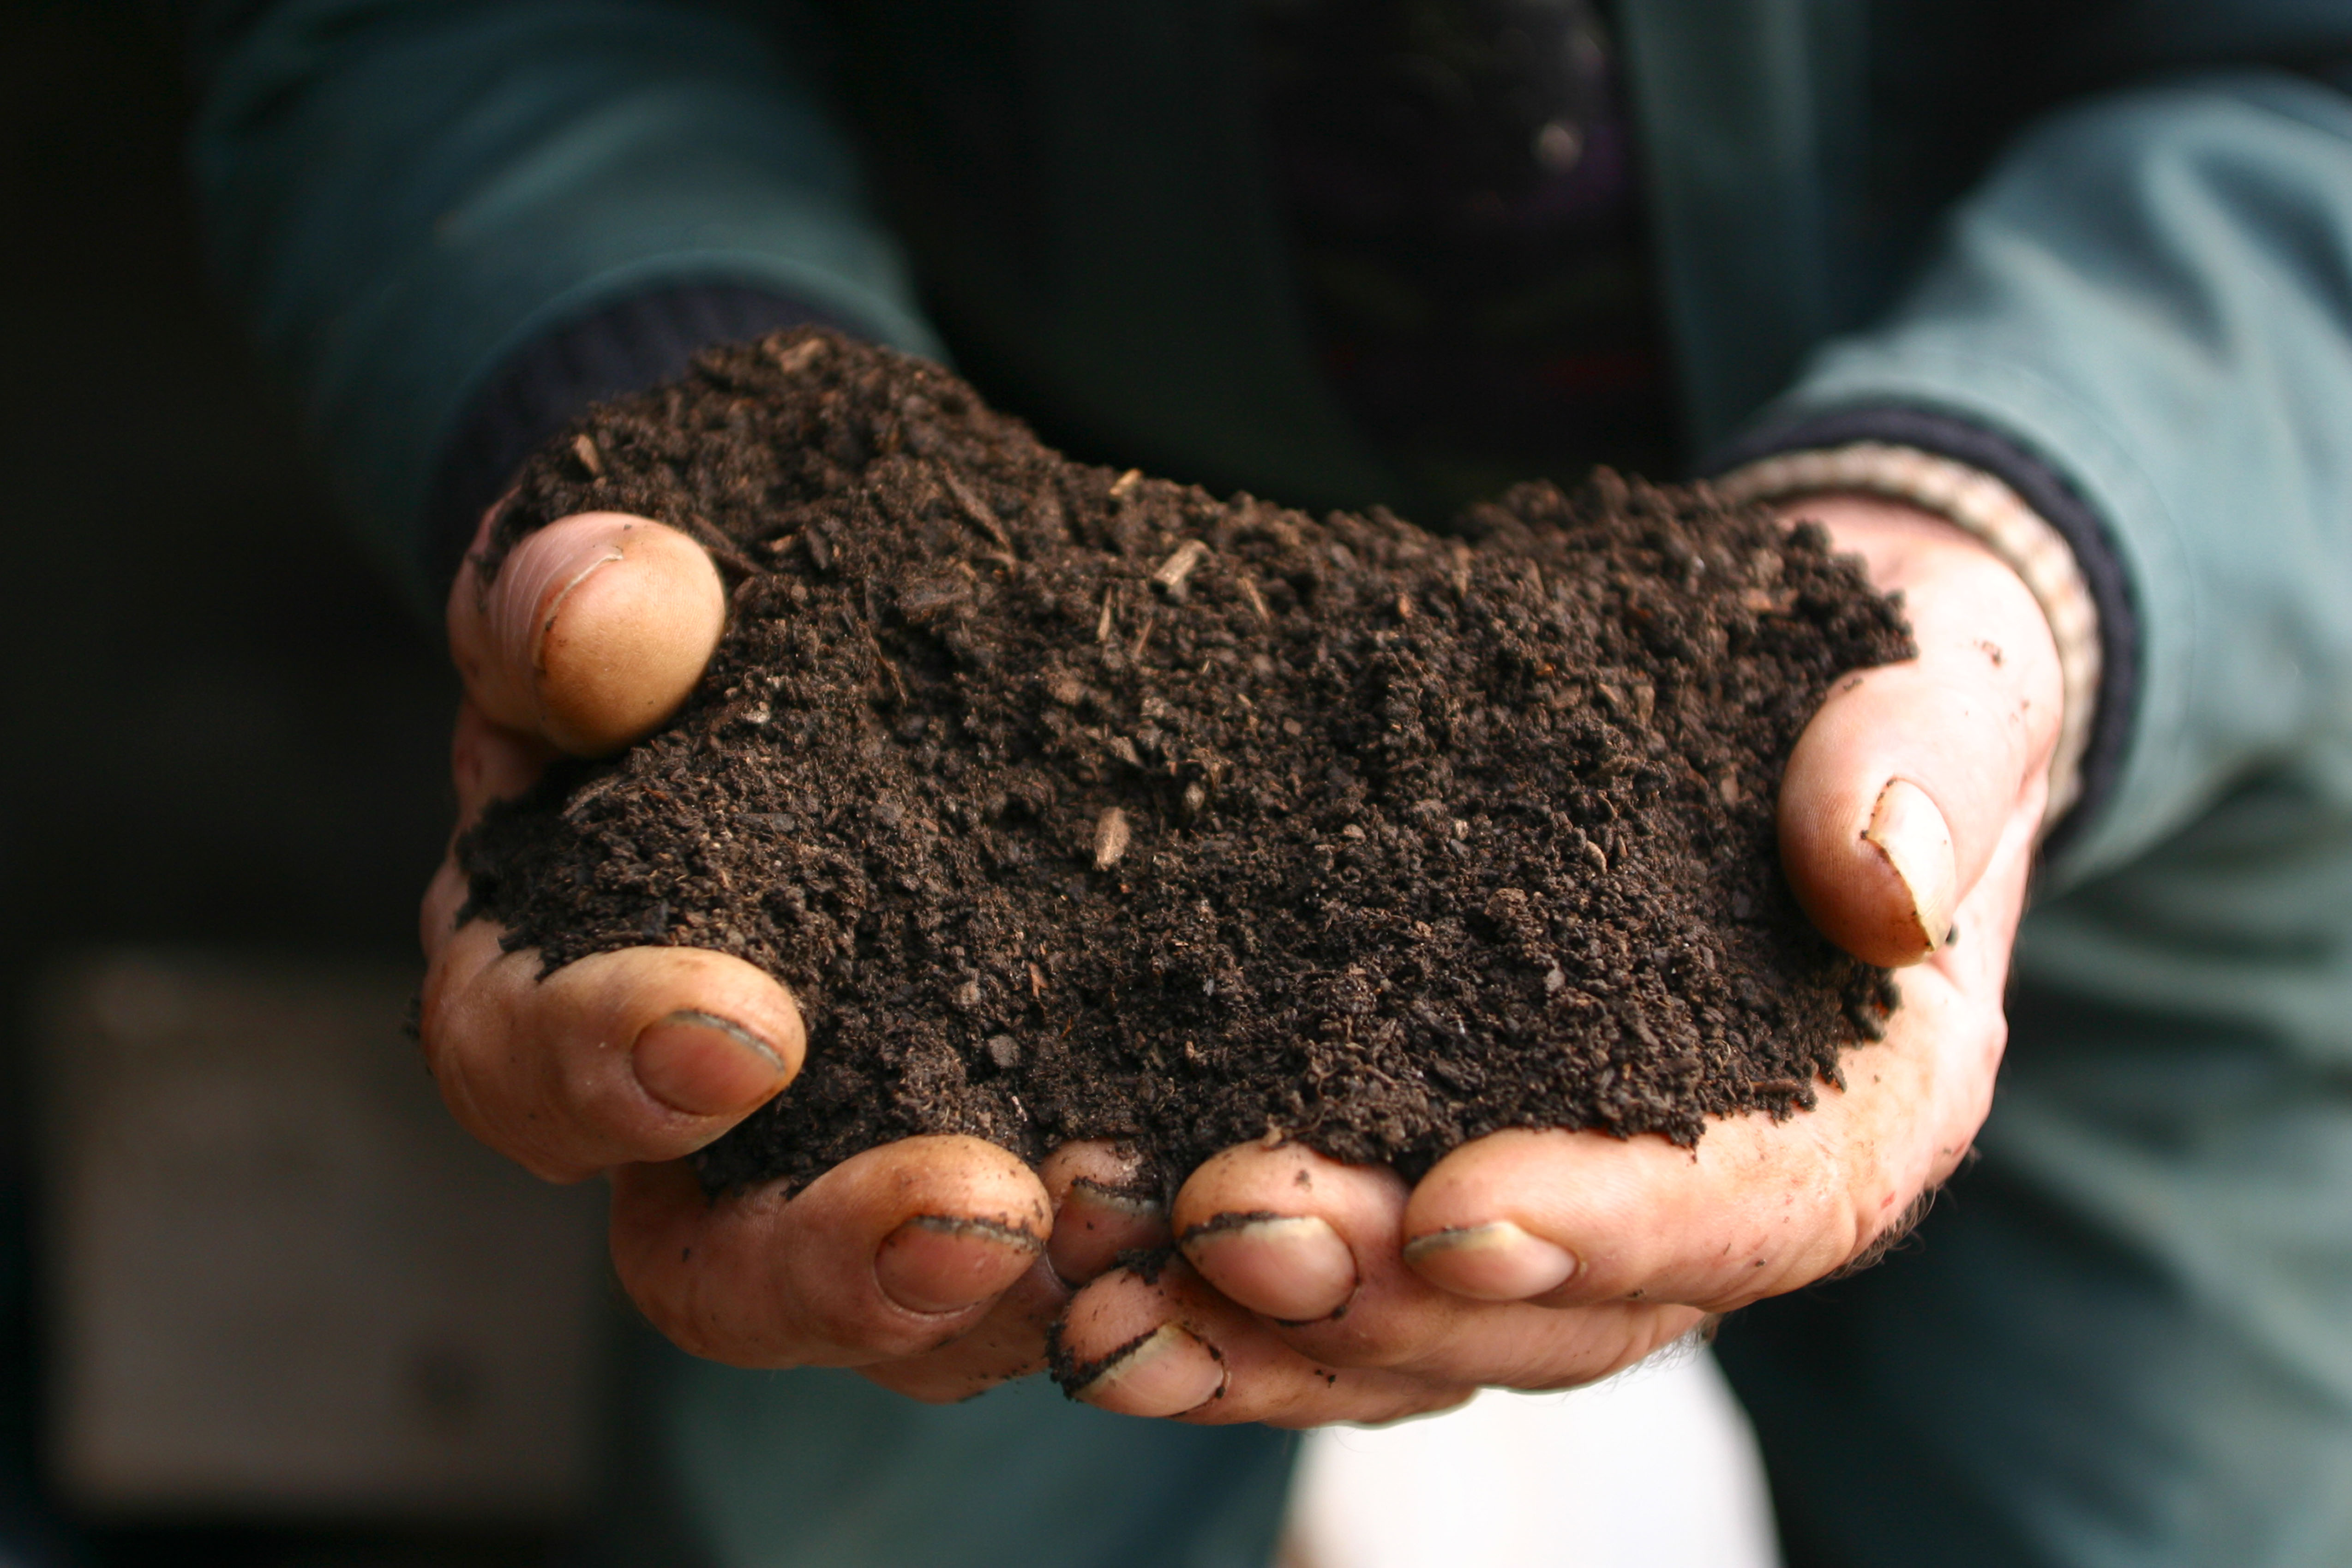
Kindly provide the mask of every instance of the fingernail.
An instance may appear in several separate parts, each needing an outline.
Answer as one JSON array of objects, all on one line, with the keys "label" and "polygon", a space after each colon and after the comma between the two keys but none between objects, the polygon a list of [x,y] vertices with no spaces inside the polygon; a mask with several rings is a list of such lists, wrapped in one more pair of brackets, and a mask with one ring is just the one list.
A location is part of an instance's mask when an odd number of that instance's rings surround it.
[{"label": "fingernail", "polygon": [[1174,1324],[1163,1324],[1108,1357],[1096,1375],[1071,1392],[1074,1398],[1102,1407],[1138,1416],[1170,1416],[1188,1412],[1218,1396],[1226,1381],[1223,1364],[1209,1345],[1188,1331]]},{"label": "fingernail", "polygon": [[1570,1253],[1506,1221],[1442,1230],[1411,1239],[1402,1250],[1406,1262],[1450,1293],[1498,1301],[1517,1301],[1541,1295],[1565,1283],[1578,1270],[1578,1261]]},{"label": "fingernail", "polygon": [[643,1029],[633,1046],[633,1064],[638,1081],[649,1094],[667,1107],[693,1115],[727,1114],[749,1110],[773,1093],[789,1071],[779,1052],[740,1025],[707,1012],[683,1009],[667,1015]]},{"label": "fingernail", "polygon": [[1190,1260],[1223,1292],[1253,1310],[1288,1322],[1325,1319],[1346,1304],[1357,1287],[1358,1274],[1352,1252],[1334,1229],[1320,1218],[1245,1213],[1219,1216],[1184,1234],[1180,1245]]},{"label": "fingernail", "polygon": [[1925,955],[1942,946],[1953,925],[1958,896],[1956,859],[1948,826],[1932,800],[1916,785],[1900,779],[1889,782],[1879,795],[1870,824],[1862,836],[1880,852],[1903,884],[1910,901],[1909,918],[1916,927],[1916,940]]},{"label": "fingernail", "polygon": [[963,1217],[918,1216],[904,1222],[885,1239],[876,1255],[876,1279],[885,1295],[908,1311],[929,1314],[960,1312],[1003,1292],[1026,1270],[1041,1249],[1036,1237],[1002,1223]]},{"label": "fingernail", "polygon": [[572,517],[520,540],[505,562],[486,607],[493,635],[509,668],[541,670],[546,636],[565,600],[592,574],[625,558],[614,527]]},{"label": "fingernail", "polygon": [[525,727],[536,728],[558,747],[580,755],[604,755],[642,737],[668,719],[692,693],[724,629],[727,607],[726,590],[707,551],[685,535],[647,519],[614,513],[586,513],[562,519],[520,543],[492,591],[488,622],[507,681],[527,680]]},{"label": "fingernail", "polygon": [[1131,1218],[1155,1218],[1162,1212],[1164,1206],[1150,1193],[1110,1186],[1088,1177],[1081,1176],[1072,1180],[1069,1196],[1072,1200],[1082,1198],[1089,1205]]},{"label": "fingernail", "polygon": [[1169,1239],[1162,1204],[1146,1195],[1079,1177],[1073,1181],[1055,1220],[1045,1252],[1057,1276],[1073,1285],[1088,1281],[1114,1267],[1119,1255],[1133,1249],[1167,1246]]}]

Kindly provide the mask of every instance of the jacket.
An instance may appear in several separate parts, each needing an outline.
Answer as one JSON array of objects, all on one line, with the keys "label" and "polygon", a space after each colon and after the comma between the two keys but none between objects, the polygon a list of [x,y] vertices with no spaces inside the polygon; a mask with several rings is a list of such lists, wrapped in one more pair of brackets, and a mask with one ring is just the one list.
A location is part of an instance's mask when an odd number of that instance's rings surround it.
[{"label": "jacket", "polygon": [[[2074,998],[2224,1030],[2311,1064],[2352,1065],[2352,17],[2321,1],[1624,0],[1619,8],[1693,450],[1737,440],[1749,452],[1895,416],[2046,496],[2098,587],[2111,674],[2100,695],[2105,770],[2047,870],[2019,963]],[[1375,500],[1388,480],[1314,372],[1236,71],[1236,1],[861,0],[825,9],[636,0],[276,0],[221,9],[197,28],[205,94],[192,153],[219,271],[301,393],[353,510],[382,557],[413,580],[435,464],[468,402],[521,347],[604,303],[672,284],[711,282],[772,290],[906,350],[956,355],[1052,434],[1174,475],[1315,505]]]}]

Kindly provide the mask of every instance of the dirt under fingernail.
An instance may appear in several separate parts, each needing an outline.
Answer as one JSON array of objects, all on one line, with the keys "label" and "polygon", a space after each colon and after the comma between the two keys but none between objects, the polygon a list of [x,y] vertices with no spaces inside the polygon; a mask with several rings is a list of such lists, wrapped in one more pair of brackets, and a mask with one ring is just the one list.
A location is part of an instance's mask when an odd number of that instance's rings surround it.
[{"label": "dirt under fingernail", "polygon": [[[734,609],[705,682],[667,728],[611,760],[559,764],[530,796],[492,809],[460,846],[473,903],[548,966],[649,941],[734,953],[789,985],[809,1024],[808,1065],[791,1089],[696,1157],[712,1187],[812,1177],[856,1151],[912,1134],[971,1134],[1034,1159],[1069,1139],[1129,1138],[1161,1192],[1214,1150],[1276,1133],[1337,1158],[1419,1172],[1466,1139],[1507,1127],[1587,1127],[1696,1143],[1708,1115],[1800,1108],[1895,1004],[1888,974],[1843,956],[1807,925],[1779,873],[1773,798],[1790,747],[1836,675],[1912,652],[1900,614],[1815,528],[1602,472],[1575,496],[1534,484],[1468,510],[1447,538],[1377,510],[1324,517],[1065,460],[937,366],[809,329],[705,354],[681,383],[601,407],[530,465],[490,549],[589,504],[653,517],[714,541]],[[604,473],[588,477],[571,441],[592,436]]]}]

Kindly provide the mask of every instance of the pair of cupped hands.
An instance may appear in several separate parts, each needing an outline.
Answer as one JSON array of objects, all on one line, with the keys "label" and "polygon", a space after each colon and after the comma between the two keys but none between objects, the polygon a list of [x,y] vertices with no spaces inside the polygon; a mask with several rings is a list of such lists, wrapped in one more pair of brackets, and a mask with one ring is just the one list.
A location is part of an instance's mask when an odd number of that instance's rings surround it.
[{"label": "pair of cupped hands", "polygon": [[[1503,1131],[1456,1149],[1415,1183],[1271,1140],[1226,1149],[1194,1171],[1169,1204],[1112,1144],[1065,1144],[1036,1166],[971,1137],[919,1136],[859,1153],[799,1189],[706,1195],[685,1158],[790,1085],[805,1055],[803,1023],[788,990],[745,961],[693,947],[644,946],[584,957],[542,978],[536,951],[504,952],[494,924],[457,921],[467,890],[453,857],[424,899],[424,1047],[447,1105],[473,1134],[546,1179],[610,1178],[610,1255],[644,1316],[685,1350],[746,1367],[845,1366],[919,1400],[953,1400],[1039,1368],[1054,1333],[1076,1396],[1110,1411],[1199,1422],[1380,1422],[1449,1406],[1484,1385],[1553,1389],[1603,1378],[1729,1310],[1826,1276],[1871,1254],[1961,1161],[1987,1112],[2006,1033],[2001,996],[2060,721],[2060,672],[2049,628],[2023,582],[1968,535],[1927,513],[1876,498],[1832,494],[1782,508],[1822,522],[1881,588],[1903,591],[1918,658],[1841,678],[1794,749],[1778,802],[1785,868],[1802,904],[1829,936],[1862,958],[1900,967],[1901,1003],[1884,1040],[1853,1049],[1811,1110],[1715,1120],[1695,1149],[1593,1132]],[[693,687],[723,628],[727,596],[708,556],[685,535],[646,519],[604,512],[564,518],[520,542],[491,579],[469,558],[448,601],[450,642],[467,686],[452,751],[462,831],[490,801],[518,793],[558,754],[604,755],[657,727]],[[1175,1259],[1148,1273],[1120,1264],[1122,1253],[1174,1245]]]}]

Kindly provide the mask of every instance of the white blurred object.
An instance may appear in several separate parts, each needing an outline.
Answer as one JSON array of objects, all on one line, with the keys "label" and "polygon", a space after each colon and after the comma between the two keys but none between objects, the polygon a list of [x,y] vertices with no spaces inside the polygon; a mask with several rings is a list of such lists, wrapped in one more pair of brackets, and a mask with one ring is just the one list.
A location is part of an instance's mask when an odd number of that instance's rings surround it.
[{"label": "white blurred object", "polygon": [[1380,1429],[1325,1428],[1307,1436],[1293,1492],[1282,1562],[1288,1568],[1778,1568],[1779,1560],[1763,1472],[1748,1421],[1709,1354],[1685,1344],[1598,1386],[1566,1394],[1523,1395],[1490,1389],[1452,1413]]},{"label": "white blurred object", "polygon": [[45,983],[32,1030],[44,1077],[45,1230],[50,1254],[51,1465],[74,1503],[100,1511],[542,1519],[568,1512],[583,1494],[590,1465],[602,1290],[601,1191],[546,1187],[471,1140],[449,1118],[400,1019],[415,988],[413,969],[223,954],[131,950],[58,965]]}]

